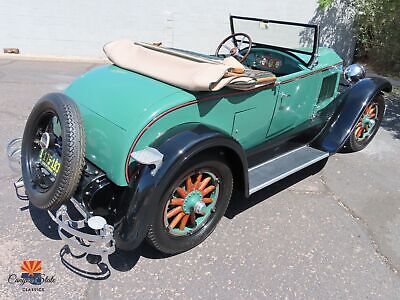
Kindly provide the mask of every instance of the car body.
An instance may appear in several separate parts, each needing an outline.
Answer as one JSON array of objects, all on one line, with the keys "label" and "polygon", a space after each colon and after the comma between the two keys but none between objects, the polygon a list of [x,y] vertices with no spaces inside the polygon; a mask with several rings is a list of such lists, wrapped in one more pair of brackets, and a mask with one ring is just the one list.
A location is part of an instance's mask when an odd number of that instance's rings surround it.
[{"label": "car body", "polygon": [[[331,48],[319,47],[318,25],[314,25],[234,16],[230,16],[231,30],[235,35],[235,21],[253,22],[263,29],[274,24],[284,25],[313,31],[311,48],[289,48],[255,42],[243,64],[250,68],[269,71],[276,75],[276,80],[270,84],[246,90],[234,90],[226,87],[218,91],[190,91],[115,65],[104,65],[93,69],[75,80],[64,92],[63,96],[73,101],[78,108],[83,124],[86,139],[84,171],[74,195],[74,205],[83,208],[86,220],[93,215],[102,216],[112,228],[117,247],[128,250],[137,247],[151,230],[151,223],[159,206],[167,187],[179,173],[180,167],[199,157],[219,157],[230,170],[236,187],[246,197],[262,188],[330,155],[342,150],[353,131],[372,139],[377,130],[361,133],[361,129],[355,129],[360,124],[360,118],[369,124],[365,128],[371,129],[378,120],[369,121],[375,113],[364,113],[374,97],[390,90],[391,86],[386,80],[378,78],[359,78],[355,82],[339,89],[343,71],[343,61]],[[68,231],[72,224],[66,224],[66,207],[53,218],[59,225],[61,230]],[[164,251],[170,253],[183,251],[199,243],[194,241],[190,246]],[[191,210],[195,209],[195,204],[185,192],[182,204],[192,203]],[[191,235],[191,231],[184,227],[181,233]],[[98,252],[86,249],[88,253],[100,254]],[[49,98],[56,98],[61,96],[52,94]],[[188,185],[193,185],[191,176]]]}]

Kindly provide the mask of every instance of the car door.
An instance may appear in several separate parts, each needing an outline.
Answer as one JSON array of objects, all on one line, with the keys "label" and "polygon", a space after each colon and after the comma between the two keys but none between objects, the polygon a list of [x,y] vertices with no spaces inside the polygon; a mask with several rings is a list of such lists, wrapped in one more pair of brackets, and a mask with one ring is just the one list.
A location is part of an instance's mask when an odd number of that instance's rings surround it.
[{"label": "car door", "polygon": [[[252,94],[245,93],[241,96],[236,96],[231,98],[227,98],[234,109],[233,121],[231,133],[232,137],[236,139],[246,149],[253,147],[265,141],[265,134],[268,130],[272,119],[278,93],[277,91],[277,87],[270,87]],[[221,111],[221,115],[227,115],[227,110],[225,106],[224,111]]]},{"label": "car door", "polygon": [[282,134],[311,119],[317,100],[318,88],[320,85],[320,75],[314,74],[306,77],[302,77],[308,73],[301,72],[303,73],[296,73],[282,77],[278,86],[278,98],[270,128],[267,133],[267,137],[272,137]]}]

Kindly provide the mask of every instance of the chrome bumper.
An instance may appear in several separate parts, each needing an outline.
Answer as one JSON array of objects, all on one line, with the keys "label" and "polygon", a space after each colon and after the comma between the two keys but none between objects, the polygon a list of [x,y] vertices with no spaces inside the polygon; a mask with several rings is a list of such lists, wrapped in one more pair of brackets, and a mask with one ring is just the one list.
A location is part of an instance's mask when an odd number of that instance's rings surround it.
[{"label": "chrome bumper", "polygon": [[[108,259],[108,255],[112,254],[115,250],[115,241],[113,237],[114,228],[110,225],[101,217],[95,217],[82,206],[79,202],[72,198],[71,201],[83,219],[77,220],[73,220],[68,213],[66,205],[63,205],[57,210],[55,216],[51,211],[47,211],[52,220],[58,224],[58,234],[67,245],[72,248],[85,253],[94,255],[101,256],[103,262],[109,263]],[[22,138],[16,138],[9,142],[6,149],[11,169],[16,172],[20,173],[21,152]],[[28,200],[28,198],[22,190],[25,186],[21,176],[14,184],[17,197],[22,200]],[[101,219],[100,225],[93,219]],[[88,223],[90,219],[95,222],[91,222],[92,228]],[[87,233],[89,228],[94,234]]]},{"label": "chrome bumper", "polygon": [[112,254],[115,250],[115,241],[113,237],[114,227],[106,223],[100,230],[94,230],[95,234],[91,234],[81,231],[89,228],[88,221],[92,216],[89,212],[86,211],[82,205],[72,198],[71,201],[74,205],[77,211],[82,215],[83,219],[75,220],[71,219],[67,211],[67,206],[63,205],[57,210],[55,217],[49,210],[48,212],[53,221],[58,224],[58,231],[59,235],[68,246],[88,254],[101,256],[103,262],[109,263],[108,259],[108,255]]}]

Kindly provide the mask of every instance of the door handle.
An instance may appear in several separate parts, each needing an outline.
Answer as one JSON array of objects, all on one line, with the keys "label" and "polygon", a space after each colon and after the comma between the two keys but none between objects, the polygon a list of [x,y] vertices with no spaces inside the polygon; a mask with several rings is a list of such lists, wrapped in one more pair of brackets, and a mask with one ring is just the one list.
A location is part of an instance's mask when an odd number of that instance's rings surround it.
[{"label": "door handle", "polygon": [[279,110],[282,110],[287,108],[283,105],[283,100],[286,98],[288,98],[292,95],[283,92],[279,93],[281,94],[280,101]]},{"label": "door handle", "polygon": [[283,92],[281,92],[281,97],[279,103],[279,110],[281,110],[285,109],[285,106],[283,104],[283,99],[288,98],[292,95],[288,94],[287,94]]}]

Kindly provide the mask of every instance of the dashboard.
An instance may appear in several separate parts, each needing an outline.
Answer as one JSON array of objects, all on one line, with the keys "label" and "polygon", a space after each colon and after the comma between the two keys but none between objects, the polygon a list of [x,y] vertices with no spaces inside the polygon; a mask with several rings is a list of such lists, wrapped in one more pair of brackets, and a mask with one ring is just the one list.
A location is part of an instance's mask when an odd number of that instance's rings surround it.
[{"label": "dashboard", "polygon": [[259,48],[253,48],[244,63],[247,66],[253,69],[271,72],[277,76],[281,76],[297,72],[302,70],[301,64],[293,57],[283,52],[271,49]]}]

